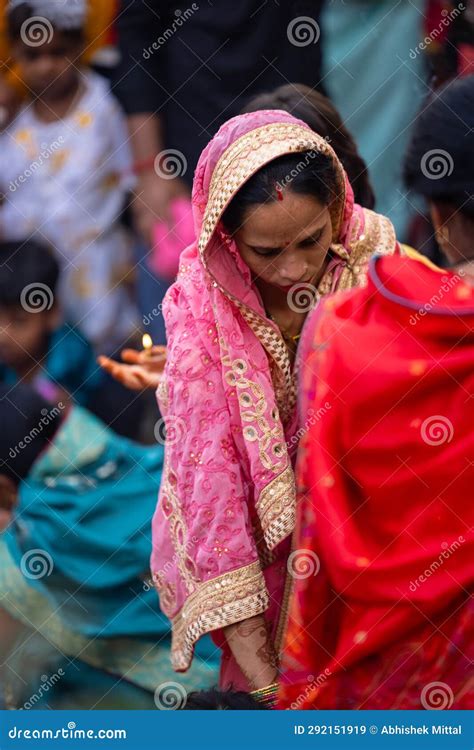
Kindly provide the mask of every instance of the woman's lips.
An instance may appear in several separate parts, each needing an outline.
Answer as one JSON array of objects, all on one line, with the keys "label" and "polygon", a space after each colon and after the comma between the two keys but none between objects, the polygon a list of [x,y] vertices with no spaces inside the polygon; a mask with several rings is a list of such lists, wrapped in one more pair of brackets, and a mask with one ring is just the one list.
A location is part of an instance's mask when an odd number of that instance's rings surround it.
[{"label": "woman's lips", "polygon": [[296,282],[292,284],[287,286],[275,285],[276,286],[283,291],[287,292],[291,290],[295,290],[295,291],[300,288],[306,288],[307,290],[308,285],[311,285],[311,282],[305,281],[307,282]]}]

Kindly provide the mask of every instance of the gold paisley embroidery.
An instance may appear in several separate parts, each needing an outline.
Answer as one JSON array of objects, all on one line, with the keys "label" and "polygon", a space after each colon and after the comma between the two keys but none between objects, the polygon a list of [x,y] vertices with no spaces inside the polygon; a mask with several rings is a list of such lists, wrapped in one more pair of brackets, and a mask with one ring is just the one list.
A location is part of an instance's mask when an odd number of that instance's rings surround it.
[{"label": "gold paisley embroidery", "polygon": [[250,442],[258,442],[259,455],[263,466],[267,469],[277,473],[283,469],[288,460],[286,449],[279,452],[274,450],[284,441],[284,434],[279,419],[273,420],[275,424],[271,425],[265,415],[268,410],[268,404],[262,387],[245,376],[248,366],[244,360],[238,359],[231,361],[229,355],[225,354],[222,358],[222,365],[226,370],[223,375],[227,383],[242,392],[238,395],[241,419],[246,424],[243,429],[244,439]]},{"label": "gold paisley embroidery", "polygon": [[204,634],[263,613],[269,606],[269,597],[260,564],[256,562],[205,582],[201,583],[196,590],[186,601],[181,611],[172,621],[172,664],[174,669],[178,671],[187,669],[191,662],[195,643]]}]

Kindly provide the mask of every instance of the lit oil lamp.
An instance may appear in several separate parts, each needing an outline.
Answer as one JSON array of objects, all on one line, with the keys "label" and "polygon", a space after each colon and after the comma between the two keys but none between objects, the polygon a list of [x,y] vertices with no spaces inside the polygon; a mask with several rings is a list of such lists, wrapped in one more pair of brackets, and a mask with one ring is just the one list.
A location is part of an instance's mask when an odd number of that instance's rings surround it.
[{"label": "lit oil lamp", "polygon": [[144,333],[142,337],[142,346],[145,351],[147,355],[151,354],[151,350],[153,345],[153,342],[151,337],[148,333]]}]

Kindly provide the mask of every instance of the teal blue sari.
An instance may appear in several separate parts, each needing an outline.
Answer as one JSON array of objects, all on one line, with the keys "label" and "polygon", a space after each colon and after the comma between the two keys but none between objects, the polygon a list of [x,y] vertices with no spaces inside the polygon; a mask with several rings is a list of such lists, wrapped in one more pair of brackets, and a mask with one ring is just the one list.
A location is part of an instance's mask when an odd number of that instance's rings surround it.
[{"label": "teal blue sari", "polygon": [[43,635],[64,654],[80,659],[92,666],[120,676],[150,691],[166,680],[178,681],[187,690],[208,687],[217,683],[217,653],[210,639],[205,640],[197,654],[196,665],[185,675],[176,675],[171,669],[169,655],[170,639],[169,622],[159,609],[158,599],[150,580],[151,522],[157,499],[163,463],[163,445],[143,446],[119,436],[81,407],[72,407],[55,436],[53,443],[35,462],[27,478],[20,483],[18,504],[11,524],[0,537],[0,605],[14,618]]}]

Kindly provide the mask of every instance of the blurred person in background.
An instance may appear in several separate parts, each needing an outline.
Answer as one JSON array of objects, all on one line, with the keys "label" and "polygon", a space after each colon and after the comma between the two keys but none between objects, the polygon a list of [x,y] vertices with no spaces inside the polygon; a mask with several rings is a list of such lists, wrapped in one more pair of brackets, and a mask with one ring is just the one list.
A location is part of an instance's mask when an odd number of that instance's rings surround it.
[{"label": "blurred person in background", "polygon": [[[193,174],[201,151],[223,122],[239,112],[248,97],[294,80],[317,88],[320,84],[321,50],[320,12],[323,0],[292,0],[283,4],[274,0],[262,4],[259,0],[221,0],[211,3],[187,3],[165,0],[151,4],[141,0],[121,0],[117,23],[121,62],[117,68],[114,89],[127,114],[135,170],[138,180],[133,208],[135,224],[144,239],[138,272],[141,306],[144,317],[156,308],[170,282],[175,279],[180,251],[194,240],[190,198]],[[164,343],[165,333],[163,315],[152,315],[147,327],[156,343]]]},{"label": "blurred person in background", "polygon": [[[0,443],[0,507],[4,508],[4,529],[0,536],[0,659],[3,686],[10,684],[9,699],[16,708],[27,690],[36,690],[28,663],[21,668],[23,682],[19,687],[14,675],[31,638],[36,635],[44,637],[44,658],[60,664],[66,656],[70,682],[81,681],[82,663],[152,693],[160,683],[173,678],[169,665],[169,624],[159,608],[148,569],[151,546],[150,519],[155,506],[163,465],[163,446],[145,447],[118,436],[83,408],[60,401],[53,405],[23,383],[14,389],[0,385],[0,421],[2,428]],[[216,682],[217,651],[210,640],[203,642],[193,670],[180,681],[184,690],[210,687]],[[97,685],[82,684],[85,695],[95,696],[94,701],[108,696],[97,696]],[[41,660],[41,646],[36,657]]]},{"label": "blurred person in background", "polygon": [[98,352],[112,353],[136,332],[137,315],[130,286],[131,262],[130,241],[120,223],[120,216],[134,181],[124,119],[104,80],[80,61],[86,42],[85,32],[88,10],[87,0],[33,0],[26,2],[11,0],[7,8],[7,28],[11,60],[23,85],[24,102],[12,121],[0,136],[0,176],[3,198],[0,213],[0,230],[7,238],[42,237],[54,246],[61,266],[60,297],[69,320],[83,331]]},{"label": "blurred person in background", "polygon": [[427,200],[437,242],[451,268],[461,268],[468,271],[474,259],[474,186],[473,182],[474,168],[474,74],[463,78],[451,80],[429,97],[418,116],[410,144],[405,158],[404,175],[408,186]]},{"label": "blurred person in background", "polygon": [[[408,224],[415,210],[410,203],[414,199],[406,195],[401,174],[402,159],[408,143],[411,126],[427,87],[422,50],[417,47],[424,31],[424,15],[427,0],[405,0],[395,3],[390,0],[337,0],[324,5],[322,20],[324,31],[323,81],[329,96],[341,114],[345,125],[351,132],[369,168],[376,198],[376,209],[391,219],[401,240],[408,241]],[[412,49],[417,53],[410,57]]]},{"label": "blurred person in background", "polygon": [[144,404],[140,398],[132,397],[130,393],[103,372],[97,364],[93,348],[85,336],[65,317],[57,294],[60,269],[54,254],[42,241],[27,238],[14,241],[0,241],[0,381],[14,388],[17,383],[28,383],[49,401],[54,402],[60,397],[86,407],[98,416],[120,434],[135,438],[139,437]]},{"label": "blurred person in background", "polygon": [[303,121],[315,132],[327,140],[335,151],[345,170],[354,193],[354,201],[365,208],[374,209],[375,203],[375,197],[369,175],[367,166],[359,153],[356,142],[345,126],[339,113],[329,98],[322,93],[303,84],[297,83],[290,83],[277,88],[270,92],[258,95],[250,100],[241,112],[255,112],[261,110],[281,110],[286,111]]}]

